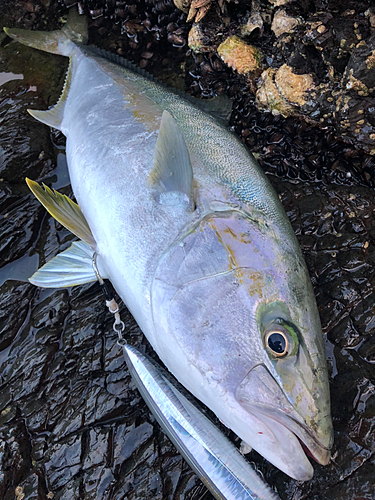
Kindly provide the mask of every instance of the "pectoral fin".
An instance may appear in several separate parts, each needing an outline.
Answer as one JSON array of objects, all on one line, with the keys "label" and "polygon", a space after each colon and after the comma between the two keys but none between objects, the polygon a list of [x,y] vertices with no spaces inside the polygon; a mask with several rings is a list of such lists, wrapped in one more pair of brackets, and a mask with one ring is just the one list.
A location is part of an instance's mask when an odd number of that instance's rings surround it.
[{"label": "pectoral fin", "polygon": [[69,198],[50,188],[43,184],[43,188],[36,182],[29,179],[26,179],[27,184],[35,196],[53,217],[60,223],[74,234],[80,239],[85,241],[90,247],[95,248],[96,243],[86,220],[79,206]]},{"label": "pectoral fin", "polygon": [[184,140],[175,120],[169,112],[165,110],[162,116],[161,124],[154,154],[154,165],[150,175],[149,180],[153,187],[158,201],[162,204],[172,205],[183,204],[190,209],[194,209],[193,190],[193,173],[188,151]]},{"label": "pectoral fin", "polygon": [[92,258],[94,252],[84,241],[79,241],[73,243],[69,248],[52,259],[38,270],[29,280],[34,285],[46,288],[51,288],[70,287],[96,281],[97,277],[93,269]]}]

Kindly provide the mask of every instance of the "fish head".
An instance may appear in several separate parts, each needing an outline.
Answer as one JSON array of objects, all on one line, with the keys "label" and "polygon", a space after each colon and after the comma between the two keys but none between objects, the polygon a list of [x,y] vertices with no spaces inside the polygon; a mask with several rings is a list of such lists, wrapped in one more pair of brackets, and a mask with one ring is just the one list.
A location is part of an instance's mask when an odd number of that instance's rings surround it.
[{"label": "fish head", "polygon": [[323,338],[312,286],[300,251],[268,224],[253,219],[241,211],[230,210],[207,215],[170,247],[159,263],[152,286],[152,304],[154,320],[162,330],[160,337],[166,339],[162,357],[171,371],[194,395],[214,411],[218,417],[240,437],[276,466],[295,479],[304,480],[312,478],[313,470],[304,450],[322,465],[329,461],[332,439],[328,379]]},{"label": "fish head", "polygon": [[[235,398],[242,407],[262,421],[271,432],[279,432],[278,438],[281,443],[291,438],[290,432],[297,438],[304,451],[322,465],[329,463],[333,438],[327,370],[324,351],[321,342],[320,325],[315,314],[313,316],[300,308],[289,307],[284,301],[278,300],[267,304],[261,303],[257,312],[258,331],[266,355],[262,363],[253,366],[235,389]],[[288,462],[284,465],[277,458],[272,462],[293,477],[300,480],[310,480],[313,471],[302,456],[300,466],[305,461],[304,469],[297,475],[288,469]],[[315,331],[317,338],[310,334]]]}]

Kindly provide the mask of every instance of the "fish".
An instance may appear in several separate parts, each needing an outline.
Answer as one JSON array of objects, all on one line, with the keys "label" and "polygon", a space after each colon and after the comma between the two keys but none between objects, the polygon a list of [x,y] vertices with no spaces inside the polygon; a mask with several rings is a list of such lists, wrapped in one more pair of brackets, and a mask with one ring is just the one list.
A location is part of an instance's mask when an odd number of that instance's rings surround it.
[{"label": "fish", "polygon": [[162,428],[188,463],[218,500],[279,500],[278,495],[269,488],[232,443],[224,435],[193,403],[188,395],[184,395],[175,380],[153,360],[134,346],[121,342],[123,353],[130,372],[142,396]]},{"label": "fish", "polygon": [[4,28],[9,36],[28,46],[69,57],[69,67],[61,96],[57,104],[49,110],[28,110],[34,118],[66,135],[66,152],[71,185],[76,201],[32,180],[27,180],[29,187],[49,213],[79,238],[72,246],[49,261],[29,279],[34,285],[46,287],[73,286],[98,280],[91,263],[95,256],[99,275],[110,281],[165,366],[184,387],[207,407],[244,442],[289,476],[300,481],[310,480],[314,473],[307,454],[324,466],[329,462],[333,439],[328,379],[323,335],[311,281],[300,247],[280,200],[256,160],[227,125],[227,110],[218,100],[201,102],[167,87],[119,56],[88,46],[86,19],[71,11],[67,24],[60,31],[42,32]]}]

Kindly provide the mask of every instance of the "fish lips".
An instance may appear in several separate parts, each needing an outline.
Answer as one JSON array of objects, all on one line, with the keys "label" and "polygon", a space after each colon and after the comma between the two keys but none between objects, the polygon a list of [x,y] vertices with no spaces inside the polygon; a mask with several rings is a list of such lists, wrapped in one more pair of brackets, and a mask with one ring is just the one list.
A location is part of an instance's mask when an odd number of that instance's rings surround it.
[{"label": "fish lips", "polygon": [[327,445],[322,443],[314,434],[314,432],[310,427],[306,425],[305,421],[288,400],[278,384],[265,366],[261,364],[254,367],[237,387],[235,391],[235,395],[236,399],[241,406],[260,420],[269,428],[271,433],[274,433],[273,426],[275,421],[282,425],[289,432],[293,433],[298,439],[305,452],[321,465],[327,465],[330,460],[331,454],[330,450],[333,443],[333,434],[330,428],[327,437]]}]

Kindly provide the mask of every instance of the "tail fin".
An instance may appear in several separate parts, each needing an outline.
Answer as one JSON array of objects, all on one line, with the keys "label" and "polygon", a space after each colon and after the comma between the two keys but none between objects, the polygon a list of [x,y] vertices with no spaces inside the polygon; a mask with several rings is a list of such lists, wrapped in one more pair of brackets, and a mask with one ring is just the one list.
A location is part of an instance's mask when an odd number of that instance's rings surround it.
[{"label": "tail fin", "polygon": [[83,44],[87,43],[88,36],[87,23],[87,18],[83,15],[79,15],[76,9],[72,7],[69,11],[67,23],[61,30],[48,32],[35,31],[12,28],[3,28],[7,35],[25,45],[41,50],[52,53],[66,56],[70,56],[74,49],[76,43]]},{"label": "tail fin", "polygon": [[[67,24],[61,30],[57,31],[45,32],[4,28],[7,35],[25,45],[45,51],[70,57],[76,47],[76,44],[86,44],[88,39],[87,19],[84,15],[79,15],[77,9],[73,8],[69,10]],[[70,58],[70,63],[63,91],[58,103],[48,111],[28,110],[30,114],[38,120],[47,125],[61,130],[61,124],[63,119],[65,106],[70,86],[71,74],[72,58]]]}]

